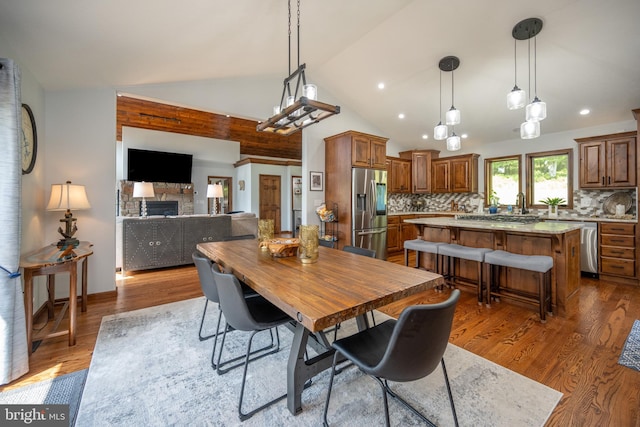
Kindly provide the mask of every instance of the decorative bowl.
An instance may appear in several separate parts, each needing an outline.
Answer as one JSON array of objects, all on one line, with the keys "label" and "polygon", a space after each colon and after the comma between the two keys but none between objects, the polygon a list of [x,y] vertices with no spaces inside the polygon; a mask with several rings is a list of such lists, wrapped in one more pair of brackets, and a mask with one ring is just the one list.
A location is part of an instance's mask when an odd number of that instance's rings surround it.
[{"label": "decorative bowl", "polygon": [[299,239],[295,238],[280,238],[278,239],[272,239],[268,240],[267,245],[269,251],[272,256],[278,258],[297,256],[297,251],[299,244]]}]

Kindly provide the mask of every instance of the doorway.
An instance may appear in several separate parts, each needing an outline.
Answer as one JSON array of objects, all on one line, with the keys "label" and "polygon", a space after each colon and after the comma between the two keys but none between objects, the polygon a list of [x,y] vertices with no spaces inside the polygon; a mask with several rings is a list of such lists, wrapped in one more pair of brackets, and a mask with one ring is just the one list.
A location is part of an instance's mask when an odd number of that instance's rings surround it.
[{"label": "doorway", "polygon": [[[223,188],[223,198],[217,201],[217,212],[225,214],[233,211],[232,194],[232,177],[208,176],[208,184],[215,184],[220,183]],[[210,215],[213,211],[213,205],[214,203],[213,198],[207,200],[208,208],[208,212]]]},{"label": "doorway", "polygon": [[279,235],[281,232],[281,177],[278,175],[267,175],[259,174],[259,219],[274,219],[274,235]]}]

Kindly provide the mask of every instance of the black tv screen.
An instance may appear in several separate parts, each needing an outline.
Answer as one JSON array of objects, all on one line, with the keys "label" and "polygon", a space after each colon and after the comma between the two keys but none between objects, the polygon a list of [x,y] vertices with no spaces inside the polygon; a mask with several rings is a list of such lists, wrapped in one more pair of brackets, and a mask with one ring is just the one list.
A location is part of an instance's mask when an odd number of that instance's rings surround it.
[{"label": "black tv screen", "polygon": [[132,181],[182,183],[191,183],[192,161],[192,154],[173,153],[129,148],[128,151],[128,161],[127,180]]}]

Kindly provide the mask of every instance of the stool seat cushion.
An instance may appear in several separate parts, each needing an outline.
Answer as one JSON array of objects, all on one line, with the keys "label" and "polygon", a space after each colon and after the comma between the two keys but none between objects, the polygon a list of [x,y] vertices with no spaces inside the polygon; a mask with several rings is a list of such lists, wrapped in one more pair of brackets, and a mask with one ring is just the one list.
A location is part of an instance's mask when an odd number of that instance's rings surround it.
[{"label": "stool seat cushion", "polygon": [[441,245],[438,249],[438,254],[446,256],[450,256],[462,259],[480,262],[485,262],[485,254],[492,252],[492,249],[484,248],[479,248],[469,247],[461,245],[455,244],[447,244]]},{"label": "stool seat cushion", "polygon": [[543,273],[549,271],[553,266],[553,258],[549,256],[537,255],[524,255],[511,253],[506,251],[498,250],[490,253],[485,256],[485,262],[489,264],[515,268]]},{"label": "stool seat cushion", "polygon": [[440,242],[431,242],[419,239],[410,240],[404,241],[404,249],[406,249],[424,252],[438,254],[438,247],[447,244]]}]

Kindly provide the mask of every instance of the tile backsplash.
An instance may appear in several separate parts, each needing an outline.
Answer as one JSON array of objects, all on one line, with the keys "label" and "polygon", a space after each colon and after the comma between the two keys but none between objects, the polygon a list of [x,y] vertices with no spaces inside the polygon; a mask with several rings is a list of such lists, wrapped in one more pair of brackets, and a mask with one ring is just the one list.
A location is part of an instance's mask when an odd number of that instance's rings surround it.
[{"label": "tile backsplash", "polygon": [[[433,194],[411,194],[398,193],[389,195],[388,202],[389,213],[416,212],[451,211],[451,201],[456,202],[460,209],[469,212],[476,212],[478,203],[484,199],[484,193],[455,193]],[[573,209],[560,208],[558,217],[587,217],[604,215],[603,206],[608,197],[615,193],[626,193],[632,198],[632,204],[627,214],[637,217],[637,189],[610,190],[603,190],[579,189],[574,191],[573,198]],[[530,209],[530,212],[542,215],[546,213],[548,209]]]}]

